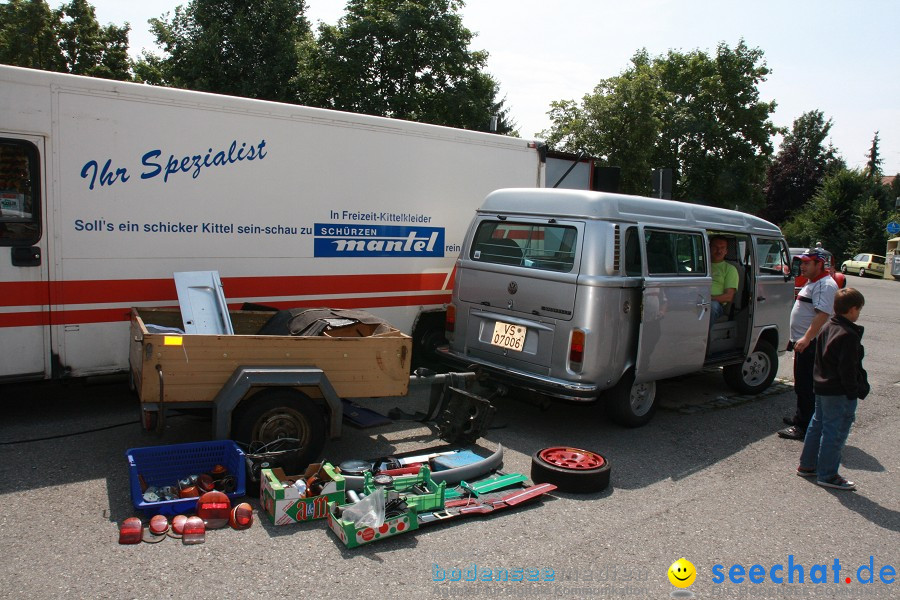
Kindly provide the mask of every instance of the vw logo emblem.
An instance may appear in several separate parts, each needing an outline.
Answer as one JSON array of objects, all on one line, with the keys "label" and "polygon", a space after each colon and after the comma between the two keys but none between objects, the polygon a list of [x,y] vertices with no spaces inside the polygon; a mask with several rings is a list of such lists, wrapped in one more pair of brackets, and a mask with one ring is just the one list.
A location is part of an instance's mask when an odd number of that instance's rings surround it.
[{"label": "vw logo emblem", "polygon": [[512,281],[508,284],[507,291],[512,295],[516,294],[518,287],[517,283],[515,281]]}]

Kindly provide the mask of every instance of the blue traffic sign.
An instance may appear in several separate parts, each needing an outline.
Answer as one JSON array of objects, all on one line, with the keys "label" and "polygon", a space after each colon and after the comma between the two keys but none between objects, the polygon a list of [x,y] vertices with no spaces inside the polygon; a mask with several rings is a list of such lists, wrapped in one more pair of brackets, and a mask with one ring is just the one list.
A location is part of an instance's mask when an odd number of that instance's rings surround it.
[{"label": "blue traffic sign", "polygon": [[900,224],[892,220],[886,227],[887,232],[892,235],[894,235],[900,232]]}]

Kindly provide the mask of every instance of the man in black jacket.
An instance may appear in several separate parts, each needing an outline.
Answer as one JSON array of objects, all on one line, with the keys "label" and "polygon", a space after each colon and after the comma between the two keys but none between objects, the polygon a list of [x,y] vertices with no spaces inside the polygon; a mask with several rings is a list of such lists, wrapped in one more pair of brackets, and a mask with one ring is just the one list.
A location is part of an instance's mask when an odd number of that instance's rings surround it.
[{"label": "man in black jacket", "polygon": [[835,314],[822,328],[817,339],[814,373],[815,411],[806,434],[797,474],[806,477],[816,476],[818,485],[843,490],[856,490],[856,485],[838,474],[842,450],[855,417],[858,399],[865,398],[869,391],[866,371],[862,367],[864,352],[861,340],[865,328],[855,324],[864,304],[864,297],[857,289],[846,288],[835,293],[834,308]]}]

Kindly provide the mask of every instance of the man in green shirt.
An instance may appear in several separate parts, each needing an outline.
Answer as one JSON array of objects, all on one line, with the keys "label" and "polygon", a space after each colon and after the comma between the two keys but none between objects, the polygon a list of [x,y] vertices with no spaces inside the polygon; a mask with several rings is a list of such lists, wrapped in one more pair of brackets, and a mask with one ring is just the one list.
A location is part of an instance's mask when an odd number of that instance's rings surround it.
[{"label": "man in green shirt", "polygon": [[738,285],[739,278],[737,269],[725,260],[727,249],[727,239],[717,236],[710,239],[711,269],[712,280],[711,291],[711,305],[710,328],[720,316],[724,315],[728,304],[733,301]]}]

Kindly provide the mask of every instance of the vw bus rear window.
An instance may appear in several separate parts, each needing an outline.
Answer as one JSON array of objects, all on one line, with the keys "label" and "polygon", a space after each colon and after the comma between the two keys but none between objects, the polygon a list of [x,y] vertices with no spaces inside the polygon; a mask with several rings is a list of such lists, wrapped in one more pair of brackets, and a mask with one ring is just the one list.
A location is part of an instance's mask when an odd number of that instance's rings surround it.
[{"label": "vw bus rear window", "polygon": [[576,228],[571,226],[497,221],[483,221],[478,226],[471,249],[470,258],[475,261],[494,264],[513,265],[542,270],[561,272],[570,272],[573,267],[576,248],[577,234]]}]

